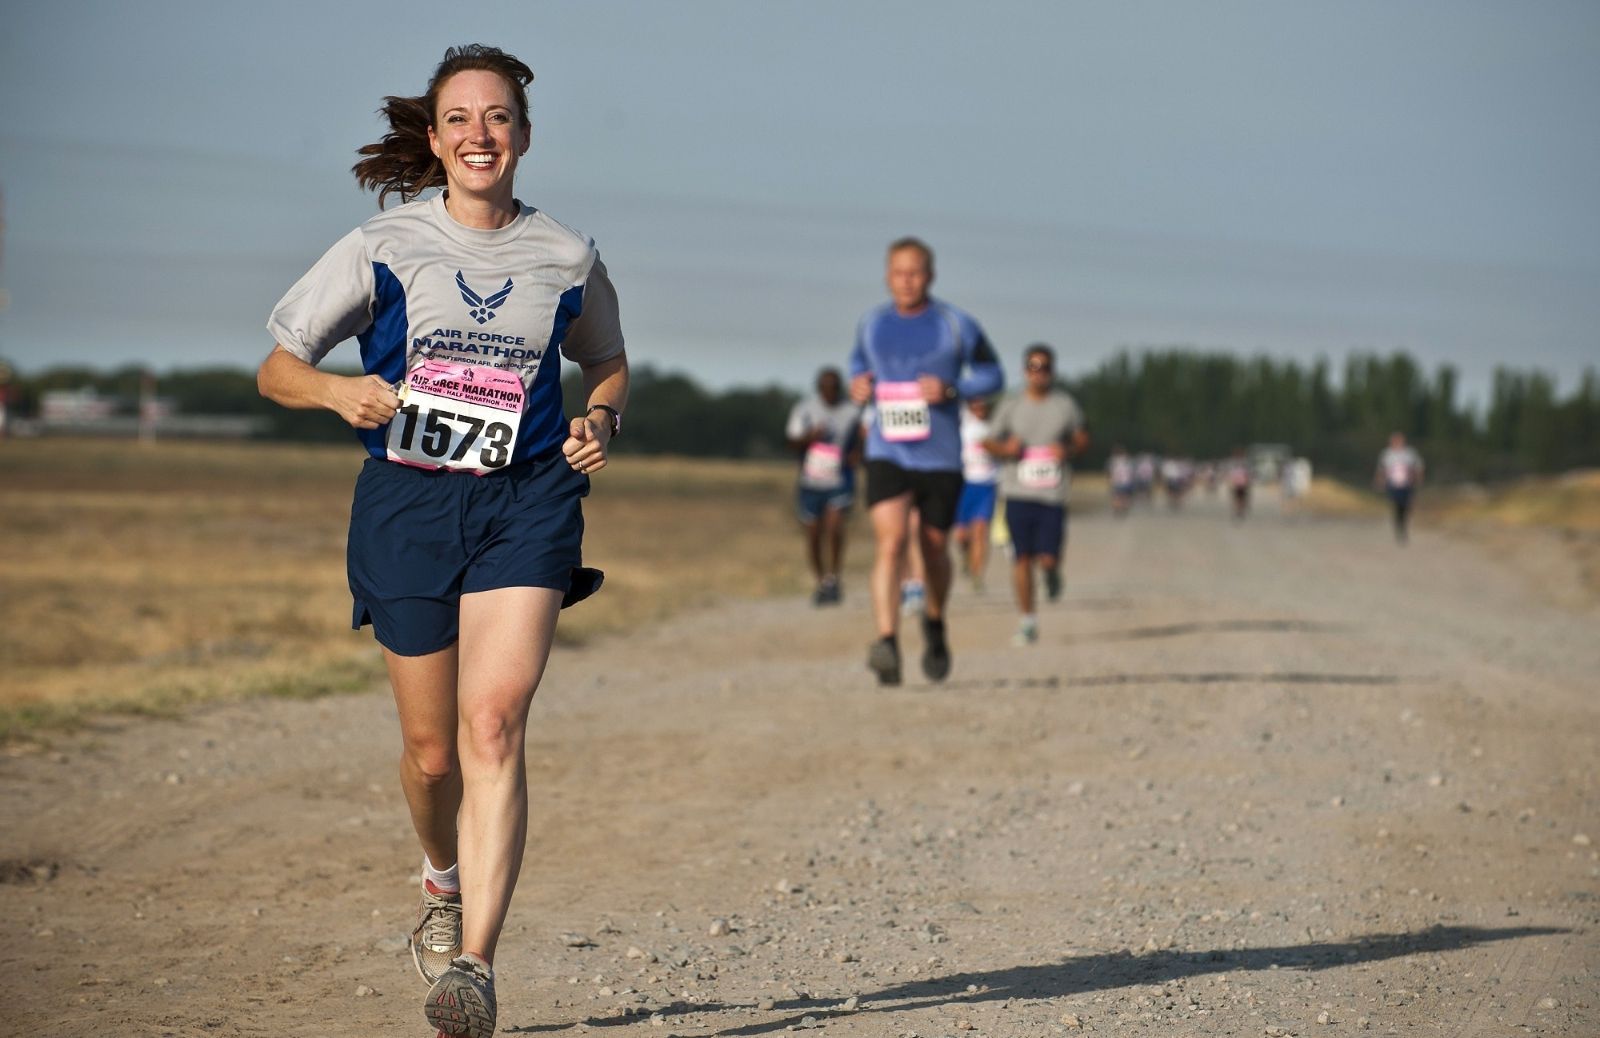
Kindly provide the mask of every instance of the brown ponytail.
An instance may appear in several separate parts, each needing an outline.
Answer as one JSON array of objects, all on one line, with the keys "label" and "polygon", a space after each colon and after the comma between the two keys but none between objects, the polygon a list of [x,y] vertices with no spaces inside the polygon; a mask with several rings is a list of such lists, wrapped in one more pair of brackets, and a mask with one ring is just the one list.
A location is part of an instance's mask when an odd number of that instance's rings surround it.
[{"label": "brown ponytail", "polygon": [[413,200],[421,191],[447,183],[442,166],[428,144],[428,129],[434,122],[438,93],[444,82],[460,71],[479,70],[494,72],[507,82],[517,103],[521,126],[529,125],[526,87],[535,77],[529,66],[498,48],[477,44],[449,48],[429,82],[426,94],[417,97],[387,96],[380,111],[389,122],[390,130],[381,141],[357,149],[363,158],[351,167],[362,189],[378,190],[381,209],[390,193],[398,192],[403,203]]}]

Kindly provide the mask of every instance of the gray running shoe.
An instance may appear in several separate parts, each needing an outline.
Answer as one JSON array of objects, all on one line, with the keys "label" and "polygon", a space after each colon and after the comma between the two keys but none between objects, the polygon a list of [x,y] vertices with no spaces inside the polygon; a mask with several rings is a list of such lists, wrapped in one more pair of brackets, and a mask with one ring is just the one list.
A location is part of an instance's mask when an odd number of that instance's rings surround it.
[{"label": "gray running shoe", "polygon": [[425,1001],[424,1012],[430,1024],[438,1029],[438,1034],[455,1038],[494,1038],[497,1008],[492,969],[476,955],[465,954],[457,957],[432,986]]},{"label": "gray running shoe", "polygon": [[430,984],[435,983],[462,951],[462,912],[460,893],[432,893],[424,882],[417,923],[410,936],[411,949],[415,965],[421,977]]},{"label": "gray running shoe", "polygon": [[881,639],[873,643],[869,651],[868,667],[877,674],[880,685],[899,685],[901,681],[901,665],[898,647],[891,641]]}]

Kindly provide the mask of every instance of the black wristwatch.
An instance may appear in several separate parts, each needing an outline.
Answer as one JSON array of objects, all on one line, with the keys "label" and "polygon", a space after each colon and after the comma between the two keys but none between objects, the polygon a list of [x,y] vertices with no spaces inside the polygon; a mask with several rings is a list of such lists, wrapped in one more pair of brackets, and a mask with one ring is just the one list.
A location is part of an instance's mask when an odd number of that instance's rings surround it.
[{"label": "black wristwatch", "polygon": [[610,435],[613,439],[620,434],[621,424],[621,415],[619,411],[609,405],[601,403],[591,404],[586,413],[586,417],[596,410],[604,410],[610,417]]}]

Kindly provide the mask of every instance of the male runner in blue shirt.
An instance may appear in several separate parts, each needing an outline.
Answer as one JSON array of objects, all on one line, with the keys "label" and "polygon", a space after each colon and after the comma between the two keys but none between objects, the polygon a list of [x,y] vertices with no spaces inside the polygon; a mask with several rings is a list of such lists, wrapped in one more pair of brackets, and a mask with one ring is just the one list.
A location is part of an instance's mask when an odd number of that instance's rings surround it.
[{"label": "male runner in blue shirt", "polygon": [[870,587],[878,637],[869,650],[868,664],[883,685],[898,685],[902,676],[897,635],[901,559],[907,538],[908,518],[913,507],[920,513],[919,539],[926,570],[923,671],[930,681],[944,680],[952,666],[943,617],[951,582],[948,536],[962,486],[959,414],[962,399],[996,394],[1004,384],[1001,366],[982,329],[970,315],[928,295],[934,276],[933,251],[921,240],[909,236],[893,242],[888,248],[886,278],[890,299],[861,318],[850,360],[851,400],[872,405],[865,451],[867,496],[876,549]]}]

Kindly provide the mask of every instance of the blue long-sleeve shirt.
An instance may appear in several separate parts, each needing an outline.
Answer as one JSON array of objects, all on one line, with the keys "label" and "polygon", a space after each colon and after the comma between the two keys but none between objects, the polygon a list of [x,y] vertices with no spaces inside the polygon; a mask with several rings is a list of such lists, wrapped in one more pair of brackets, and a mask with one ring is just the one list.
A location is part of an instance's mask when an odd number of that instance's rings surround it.
[{"label": "blue long-sleeve shirt", "polygon": [[877,408],[872,408],[865,453],[867,460],[885,460],[911,471],[958,471],[962,468],[959,429],[960,400],[1000,392],[1004,379],[999,361],[983,330],[969,314],[937,299],[930,299],[927,308],[913,317],[902,316],[890,302],[868,311],[859,324],[849,363],[850,377],[870,372],[878,385],[915,382],[921,375],[933,375],[957,389],[957,399],[929,406],[927,437],[915,440],[885,440]]}]

